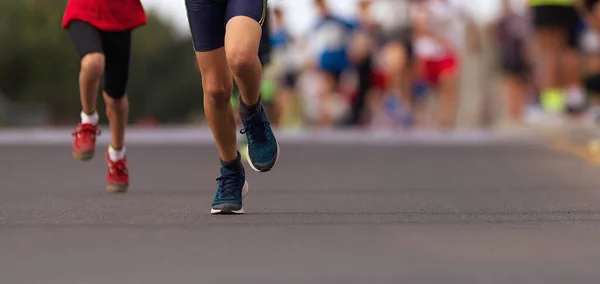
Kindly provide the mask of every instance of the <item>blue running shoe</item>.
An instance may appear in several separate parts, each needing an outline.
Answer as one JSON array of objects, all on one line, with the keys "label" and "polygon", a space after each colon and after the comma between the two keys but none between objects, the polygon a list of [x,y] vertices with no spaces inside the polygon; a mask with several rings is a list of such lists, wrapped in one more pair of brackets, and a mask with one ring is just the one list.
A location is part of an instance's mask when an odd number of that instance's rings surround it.
[{"label": "blue running shoe", "polygon": [[242,204],[242,200],[248,191],[248,183],[246,182],[245,175],[243,168],[239,171],[234,171],[221,166],[221,177],[217,178],[218,186],[217,192],[212,204],[211,214],[243,214],[244,210]]},{"label": "blue running shoe", "polygon": [[252,169],[258,172],[266,172],[271,170],[275,166],[278,161],[279,155],[279,145],[270,126],[264,107],[262,105],[259,111],[248,118],[241,116],[241,120],[245,128],[240,131],[241,134],[246,134],[248,143],[246,153],[246,157]]}]

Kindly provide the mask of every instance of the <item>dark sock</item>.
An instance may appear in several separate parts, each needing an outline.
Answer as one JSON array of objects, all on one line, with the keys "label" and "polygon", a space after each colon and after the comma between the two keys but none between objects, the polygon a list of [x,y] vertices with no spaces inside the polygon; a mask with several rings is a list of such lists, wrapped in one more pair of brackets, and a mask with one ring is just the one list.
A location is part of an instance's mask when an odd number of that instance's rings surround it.
[{"label": "dark sock", "polygon": [[231,161],[222,161],[224,160],[220,159],[220,165],[224,167],[231,170],[239,170],[244,167],[243,166],[241,160],[241,156],[239,152],[237,152],[237,158]]},{"label": "dark sock", "polygon": [[261,97],[260,95],[256,103],[252,105],[249,105],[245,104],[240,95],[240,114],[244,117],[248,118],[257,113],[260,111],[262,106],[261,101]]}]

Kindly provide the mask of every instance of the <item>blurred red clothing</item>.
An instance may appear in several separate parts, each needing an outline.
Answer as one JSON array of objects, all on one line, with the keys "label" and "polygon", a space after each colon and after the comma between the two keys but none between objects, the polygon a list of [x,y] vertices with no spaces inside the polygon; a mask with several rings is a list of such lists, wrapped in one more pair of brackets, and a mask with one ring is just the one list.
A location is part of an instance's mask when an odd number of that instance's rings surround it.
[{"label": "blurred red clothing", "polygon": [[62,23],[63,28],[67,28],[72,20],[80,20],[90,24],[100,30],[107,32],[115,32],[129,30],[146,24],[147,20],[143,7],[140,0],[69,0],[64,15]]},{"label": "blurred red clothing", "polygon": [[373,88],[381,90],[386,90],[390,87],[389,84],[390,79],[388,74],[383,70],[379,69],[376,69],[372,71],[370,81],[371,79],[371,84]]},{"label": "blurred red clothing", "polygon": [[440,59],[421,59],[419,68],[421,72],[420,74],[422,78],[429,84],[437,86],[442,78],[447,75],[452,75],[458,73],[458,63],[457,56],[450,54]]}]

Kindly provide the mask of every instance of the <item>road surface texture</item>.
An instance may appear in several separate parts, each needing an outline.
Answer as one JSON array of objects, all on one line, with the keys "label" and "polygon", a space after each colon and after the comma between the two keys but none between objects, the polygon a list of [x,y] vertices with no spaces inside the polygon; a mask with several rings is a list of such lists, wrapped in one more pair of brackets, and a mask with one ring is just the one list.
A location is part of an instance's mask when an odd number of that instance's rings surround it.
[{"label": "road surface texture", "polygon": [[23,146],[7,142],[0,147],[0,284],[160,284],[199,283],[291,284],[440,283],[446,284],[487,283],[535,284],[600,283],[600,169],[576,156],[555,150],[543,139],[480,139],[451,139],[452,135],[396,143],[282,143],[282,154],[279,166],[267,174],[248,173],[250,192],[243,204],[248,214],[241,216],[212,216],[208,214],[216,186],[218,160],[213,146],[203,143],[130,144],[128,150],[132,182],[130,192],[118,196],[104,191],[105,166],[102,153],[88,163],[72,161],[67,133],[65,142]]}]

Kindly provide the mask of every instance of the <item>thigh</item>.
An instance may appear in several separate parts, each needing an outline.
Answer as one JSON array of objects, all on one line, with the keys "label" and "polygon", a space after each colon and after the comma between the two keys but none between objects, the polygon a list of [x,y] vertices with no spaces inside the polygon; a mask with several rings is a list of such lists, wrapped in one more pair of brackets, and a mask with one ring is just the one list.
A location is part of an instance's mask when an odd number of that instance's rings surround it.
[{"label": "thigh", "polygon": [[262,26],[266,20],[267,8],[267,0],[228,0],[226,10],[226,22],[233,18],[237,16],[245,16],[251,18],[257,22]]},{"label": "thigh", "polygon": [[224,46],[225,28],[225,17],[227,6],[227,1],[219,0],[187,0],[185,1],[189,25],[191,31],[194,48],[196,52],[204,52],[214,50]]},{"label": "thigh", "polygon": [[92,53],[104,53],[100,31],[94,27],[92,25],[82,21],[76,20],[77,21],[72,21],[68,28],[69,35],[80,57],[82,58],[86,55]]},{"label": "thigh", "polygon": [[[258,56],[260,44],[263,37],[263,27],[260,25],[264,23],[266,17],[265,14],[266,4],[266,0],[228,0],[226,18],[226,24],[225,47],[227,55],[230,59],[240,56],[246,58],[249,56]],[[263,60],[269,59],[265,57],[266,53],[263,53]]]},{"label": "thigh", "polygon": [[104,87],[107,92],[116,92],[108,95],[119,97],[122,96],[127,85],[128,79],[131,51],[131,30],[126,31],[118,32],[103,32],[101,35],[103,42],[103,47],[105,54],[106,61],[105,70]]}]

